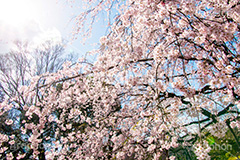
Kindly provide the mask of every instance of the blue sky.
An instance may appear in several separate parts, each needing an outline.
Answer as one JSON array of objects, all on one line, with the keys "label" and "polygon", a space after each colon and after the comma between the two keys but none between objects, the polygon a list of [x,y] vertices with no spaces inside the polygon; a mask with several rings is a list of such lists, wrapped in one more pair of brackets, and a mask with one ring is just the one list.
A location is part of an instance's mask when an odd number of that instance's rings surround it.
[{"label": "blue sky", "polygon": [[62,38],[70,43],[67,44],[66,52],[74,52],[80,55],[84,55],[88,51],[90,51],[97,47],[95,47],[90,44],[98,43],[100,37],[104,35],[106,32],[105,22],[100,20],[94,27],[92,37],[88,39],[84,46],[80,41],[80,37],[76,40],[71,42],[73,27],[75,24],[74,19],[82,10],[81,1],[76,2],[72,5],[66,0],[0,0],[0,53],[3,54],[7,52],[11,48],[12,42],[17,39],[30,41],[31,42],[38,40],[45,37],[51,37],[54,39]]}]

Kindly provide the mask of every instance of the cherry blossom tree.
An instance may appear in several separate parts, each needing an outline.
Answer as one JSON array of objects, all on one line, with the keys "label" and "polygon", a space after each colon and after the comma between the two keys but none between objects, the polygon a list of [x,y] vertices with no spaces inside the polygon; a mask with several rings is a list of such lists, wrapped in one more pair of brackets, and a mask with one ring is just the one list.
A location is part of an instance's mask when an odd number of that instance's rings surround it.
[{"label": "cherry blossom tree", "polygon": [[[29,133],[29,148],[33,154],[31,158],[39,158],[39,144],[51,140],[49,147],[44,147],[44,154],[47,159],[152,159],[175,159],[179,153],[187,153],[194,152],[197,159],[210,159],[209,153],[211,149],[208,143],[202,136],[206,131],[217,137],[224,137],[227,130],[229,129],[240,149],[240,144],[235,132],[240,128],[239,114],[240,104],[240,77],[240,53],[239,37],[240,27],[240,3],[236,0],[200,0],[182,0],[130,0],[122,2],[108,0],[104,1],[88,1],[92,4],[88,10],[80,15],[78,26],[83,23],[87,15],[96,16],[102,11],[108,11],[115,3],[119,14],[111,26],[108,34],[100,39],[101,45],[97,51],[98,59],[93,65],[81,59],[74,66],[69,62],[64,64],[62,69],[56,73],[45,74],[32,78],[30,86],[21,88],[21,93],[25,102],[20,101],[28,119],[23,122],[22,134]],[[14,143],[14,138],[1,133],[1,143]],[[13,153],[8,151],[7,146],[1,148],[1,153],[9,159],[13,158]],[[13,106],[5,101],[1,106],[1,114],[5,113]],[[54,123],[54,136],[45,135],[44,131]],[[26,157],[26,152],[18,152],[18,159]],[[12,102],[19,97],[11,97]],[[189,154],[188,159],[195,159]]]}]

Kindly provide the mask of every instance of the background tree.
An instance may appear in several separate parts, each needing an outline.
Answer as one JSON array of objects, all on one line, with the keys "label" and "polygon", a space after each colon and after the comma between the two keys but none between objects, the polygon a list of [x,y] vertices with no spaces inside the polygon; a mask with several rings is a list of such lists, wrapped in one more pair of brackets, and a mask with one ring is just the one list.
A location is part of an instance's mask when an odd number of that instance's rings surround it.
[{"label": "background tree", "polygon": [[27,81],[29,77],[33,76],[32,69],[33,71],[33,67],[31,67],[31,61],[29,53],[29,44],[26,42],[24,42],[17,41],[13,44],[15,44],[15,48],[8,53],[6,54],[1,55],[0,62],[1,80],[2,88],[5,94],[9,97],[19,96],[18,90],[20,86],[27,85]]},{"label": "background tree", "polygon": [[33,52],[33,56],[36,62],[36,74],[39,75],[44,74],[42,73],[50,72],[50,73],[58,71],[62,66],[62,64],[68,59],[64,59],[63,55],[64,53],[64,48],[63,44],[52,44],[52,42],[50,41],[46,41],[46,42],[39,45]]}]

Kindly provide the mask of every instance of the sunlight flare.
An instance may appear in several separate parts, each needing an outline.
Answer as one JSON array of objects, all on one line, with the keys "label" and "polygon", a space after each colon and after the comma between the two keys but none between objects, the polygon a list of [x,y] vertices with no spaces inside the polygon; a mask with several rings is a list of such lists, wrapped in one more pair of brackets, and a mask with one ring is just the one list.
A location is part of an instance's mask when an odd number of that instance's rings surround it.
[{"label": "sunlight flare", "polygon": [[37,14],[37,8],[34,4],[33,1],[27,0],[20,0],[22,1],[16,0],[0,0],[0,22],[13,27],[18,27],[26,24],[26,22],[32,20]]}]

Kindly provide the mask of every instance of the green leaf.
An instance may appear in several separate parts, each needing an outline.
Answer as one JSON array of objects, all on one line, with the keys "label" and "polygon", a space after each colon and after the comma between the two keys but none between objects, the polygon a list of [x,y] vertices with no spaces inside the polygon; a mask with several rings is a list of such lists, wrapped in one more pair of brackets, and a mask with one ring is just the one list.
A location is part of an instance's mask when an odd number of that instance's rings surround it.
[{"label": "green leaf", "polygon": [[215,144],[215,139],[211,136],[212,137],[208,137],[207,140],[210,146],[211,145]]},{"label": "green leaf", "polygon": [[227,159],[229,160],[237,160],[239,158],[240,158],[240,156],[238,156],[238,158],[236,157],[231,157]]}]

